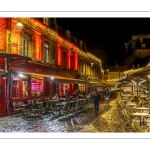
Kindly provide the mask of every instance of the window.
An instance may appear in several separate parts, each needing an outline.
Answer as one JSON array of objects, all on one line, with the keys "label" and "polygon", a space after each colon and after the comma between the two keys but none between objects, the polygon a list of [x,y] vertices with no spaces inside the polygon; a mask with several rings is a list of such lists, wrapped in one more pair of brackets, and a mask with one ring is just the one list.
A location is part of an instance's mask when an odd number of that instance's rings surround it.
[{"label": "window", "polygon": [[23,97],[28,97],[28,88],[29,90],[28,85],[28,81],[22,81],[22,85],[23,93]]},{"label": "window", "polygon": [[44,43],[44,62],[47,62],[48,64],[49,60],[49,44],[48,43]]},{"label": "window", "polygon": [[146,44],[144,43],[142,43],[141,46],[141,48],[146,48]]},{"label": "window", "polygon": [[26,34],[24,34],[24,38],[23,51],[23,56],[29,56],[30,47],[30,43],[31,39],[30,35]]},{"label": "window", "polygon": [[42,77],[36,76],[32,76],[31,79],[31,92],[32,96],[38,96],[43,95],[44,89],[44,78]]},{"label": "window", "polygon": [[28,82],[28,76],[24,75],[19,76],[19,74],[14,74],[12,88],[12,98],[27,97],[28,97],[29,90],[28,85],[29,87]]},{"label": "window", "polygon": [[83,94],[86,94],[86,91],[85,84],[79,84],[79,92],[80,90],[81,94],[85,95]]},{"label": "window", "polygon": [[83,60],[81,60],[80,63],[80,73],[83,73]]},{"label": "window", "polygon": [[54,42],[51,42],[50,45],[50,63],[53,64],[55,63],[55,46]]},{"label": "window", "polygon": [[63,52],[62,59],[62,67],[66,68],[66,52]]},{"label": "window", "polygon": [[13,78],[12,91],[12,98],[15,98],[20,97],[20,89],[19,91],[20,87],[19,84],[20,86],[20,81],[19,77],[17,81],[17,78],[15,81]]},{"label": "window", "polygon": [[43,21],[44,24],[48,26],[49,26],[49,18],[44,18]]},{"label": "window", "polygon": [[70,69],[72,69],[73,71],[74,67],[74,62],[73,55],[71,55],[70,58]]},{"label": "window", "polygon": [[140,43],[143,43],[143,37],[140,37],[139,39]]},{"label": "window", "polygon": [[147,52],[141,52],[141,58],[147,57]]}]

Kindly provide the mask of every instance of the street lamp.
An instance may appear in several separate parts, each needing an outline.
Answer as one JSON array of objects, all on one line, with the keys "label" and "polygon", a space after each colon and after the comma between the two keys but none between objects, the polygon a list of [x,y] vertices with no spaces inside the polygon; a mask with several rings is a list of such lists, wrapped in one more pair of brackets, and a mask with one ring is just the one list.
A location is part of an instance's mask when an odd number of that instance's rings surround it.
[{"label": "street lamp", "polygon": [[21,31],[23,29],[23,25],[19,20],[17,23],[18,31]]},{"label": "street lamp", "polygon": [[94,65],[94,63],[91,63],[91,67],[95,66]]}]

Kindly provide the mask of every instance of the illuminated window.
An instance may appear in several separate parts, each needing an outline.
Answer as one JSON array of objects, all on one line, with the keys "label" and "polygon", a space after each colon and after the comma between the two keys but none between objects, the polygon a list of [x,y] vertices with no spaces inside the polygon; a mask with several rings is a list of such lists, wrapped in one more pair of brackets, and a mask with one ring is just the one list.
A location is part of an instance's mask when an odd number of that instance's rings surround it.
[{"label": "illuminated window", "polygon": [[43,95],[44,89],[44,78],[42,77],[36,76],[32,76],[31,79],[31,92],[32,96],[38,96]]},{"label": "illuminated window", "polygon": [[22,85],[23,93],[23,97],[28,97],[28,92],[29,88],[28,85],[28,81],[22,81]]},{"label": "illuminated window", "polygon": [[83,60],[81,60],[80,63],[80,73],[83,73]]},{"label": "illuminated window", "polygon": [[55,46],[56,46],[54,42],[50,42],[50,62],[51,64],[55,64]]},{"label": "illuminated window", "polygon": [[79,90],[81,93],[81,94],[85,95],[86,94],[85,85],[86,84],[79,84]]},{"label": "illuminated window", "polygon": [[44,61],[44,62],[52,64],[55,64],[55,58],[56,44],[54,42],[50,41],[50,43],[47,39],[45,43],[44,41],[44,59],[43,57]]},{"label": "illuminated window", "polygon": [[142,43],[141,46],[141,48],[146,48],[146,44],[144,43]]},{"label": "illuminated window", "polygon": [[12,89],[12,98],[15,98],[20,97],[20,90],[19,92],[20,86],[20,80],[19,79],[17,80],[13,80]]},{"label": "illuminated window", "polygon": [[111,77],[112,81],[114,80],[114,76]]},{"label": "illuminated window", "polygon": [[44,18],[43,21],[44,24],[48,26],[49,26],[49,18]]},{"label": "illuminated window", "polygon": [[143,37],[140,37],[139,39],[140,43],[143,43]]},{"label": "illuminated window", "polygon": [[23,56],[29,56],[30,46],[31,39],[30,35],[26,34],[24,34],[24,38],[23,49]]},{"label": "illuminated window", "polygon": [[48,64],[49,60],[49,44],[48,43],[44,43],[44,62],[47,62]]},{"label": "illuminated window", "polygon": [[28,97],[28,91],[29,93],[28,89],[29,91],[28,82],[28,76],[25,75],[19,76],[19,74],[15,74],[13,78],[12,89],[12,98],[27,97]]}]

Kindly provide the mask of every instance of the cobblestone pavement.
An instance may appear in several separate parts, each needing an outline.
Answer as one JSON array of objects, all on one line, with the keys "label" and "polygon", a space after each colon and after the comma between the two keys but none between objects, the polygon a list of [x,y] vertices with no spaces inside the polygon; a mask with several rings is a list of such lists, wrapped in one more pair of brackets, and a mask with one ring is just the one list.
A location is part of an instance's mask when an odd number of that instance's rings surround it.
[{"label": "cobblestone pavement", "polygon": [[[104,103],[100,103],[100,112],[97,114],[95,114],[93,104],[91,104],[84,110],[75,114],[76,115],[71,115],[67,117],[63,118],[59,117],[45,117],[42,119],[38,119],[29,121],[25,120],[21,117],[17,116],[1,117],[0,120],[0,132],[3,133],[17,133],[15,132],[24,133],[44,132],[46,133],[51,132],[55,132],[59,133],[64,132],[62,133],[69,132],[76,132],[80,133],[85,132],[92,132],[90,133],[99,132],[125,132],[125,123],[121,113],[117,109],[115,100],[110,101],[110,106],[108,106]],[[132,130],[127,131],[132,133]]]}]

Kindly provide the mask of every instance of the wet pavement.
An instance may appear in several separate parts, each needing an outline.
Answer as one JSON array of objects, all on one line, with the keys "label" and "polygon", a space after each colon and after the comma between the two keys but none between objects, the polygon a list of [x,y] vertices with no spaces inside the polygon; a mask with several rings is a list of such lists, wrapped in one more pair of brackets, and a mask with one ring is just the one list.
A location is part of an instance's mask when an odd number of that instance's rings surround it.
[{"label": "wet pavement", "polygon": [[[94,109],[93,104],[89,104],[89,106],[85,109],[80,112],[78,112],[73,115],[69,115],[69,116],[64,118],[60,117],[46,117],[46,116],[42,119],[37,119],[28,121],[24,119],[20,116],[15,116],[1,117],[0,120],[0,132],[3,133],[17,133],[15,132],[24,133],[33,133],[35,132],[46,133],[50,132],[55,133],[53,132],[61,133],[76,132],[81,133],[86,132],[90,133],[101,132],[125,132],[125,122],[120,111],[117,110],[117,108],[115,100],[111,100],[110,105],[111,106],[107,106],[103,101],[100,105],[100,109],[99,113],[95,113]],[[128,129],[128,132],[133,132],[132,129]]]}]

